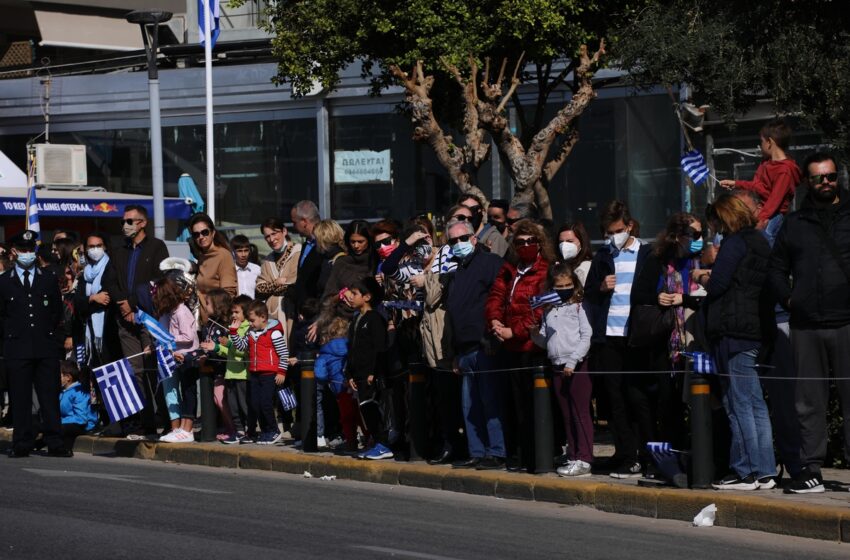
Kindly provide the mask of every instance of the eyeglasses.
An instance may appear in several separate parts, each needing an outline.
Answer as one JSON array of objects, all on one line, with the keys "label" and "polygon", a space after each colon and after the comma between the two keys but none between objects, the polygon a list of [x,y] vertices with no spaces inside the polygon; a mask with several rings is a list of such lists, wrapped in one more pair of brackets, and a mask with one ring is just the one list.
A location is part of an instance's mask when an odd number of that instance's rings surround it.
[{"label": "eyeglasses", "polygon": [[211,235],[211,230],[207,228],[204,229],[199,231],[194,231],[192,232],[192,236],[194,239],[198,239],[202,237],[207,237]]},{"label": "eyeglasses", "polygon": [[468,242],[472,236],[472,234],[464,234],[466,235],[457,236],[459,237],[449,238],[448,241],[449,245],[451,246],[455,245],[460,242]]},{"label": "eyeglasses", "polygon": [[703,234],[702,230],[696,230],[691,229],[689,232],[690,237],[694,240],[698,240],[702,238]]},{"label": "eyeglasses", "polygon": [[838,175],[835,171],[833,173],[813,175],[809,178],[810,183],[816,185],[823,183],[825,179],[827,182],[832,183],[837,181]]},{"label": "eyeglasses", "polygon": [[138,219],[128,218],[129,219],[124,219],[122,220],[123,224],[130,225],[134,225],[134,224],[145,220],[141,219]]},{"label": "eyeglasses", "polygon": [[517,239],[514,240],[513,244],[518,247],[525,246],[529,246],[538,244],[538,238],[533,238]]},{"label": "eyeglasses", "polygon": [[376,241],[376,243],[383,246],[387,246],[391,245],[394,241],[395,240],[391,237],[386,237],[388,238],[381,239],[380,241]]},{"label": "eyeglasses", "polygon": [[470,219],[470,217],[465,215],[466,214],[458,214],[451,216],[451,218],[452,219],[459,221],[466,221]]}]

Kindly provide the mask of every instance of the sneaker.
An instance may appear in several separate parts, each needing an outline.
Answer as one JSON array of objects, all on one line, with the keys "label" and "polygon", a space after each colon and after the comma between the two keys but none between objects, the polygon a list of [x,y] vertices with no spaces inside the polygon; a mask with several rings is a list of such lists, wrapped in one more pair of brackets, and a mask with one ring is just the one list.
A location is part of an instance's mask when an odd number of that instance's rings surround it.
[{"label": "sneaker", "polygon": [[178,428],[160,437],[159,441],[165,443],[174,443],[178,442],[178,437],[182,430],[182,429]]},{"label": "sneaker", "polygon": [[380,460],[393,458],[394,456],[393,452],[388,448],[382,444],[378,443],[373,448],[366,452],[363,456],[364,459],[373,460]]},{"label": "sneaker", "polygon": [[317,439],[317,448],[319,449],[323,449],[328,447],[328,443],[325,437],[323,436],[318,436]]},{"label": "sneaker", "polygon": [[194,433],[189,431],[181,430],[180,438],[178,443],[191,443],[195,442]]},{"label": "sneaker", "polygon": [[232,434],[218,440],[223,444],[231,445],[233,444],[237,444],[241,443],[241,438],[234,434]]},{"label": "sneaker", "polygon": [[621,466],[611,472],[609,476],[616,479],[640,478],[642,468],[640,462],[636,461],[631,462],[625,462],[621,464]]},{"label": "sneaker", "polygon": [[776,476],[766,476],[757,479],[759,489],[763,489],[768,490],[775,488],[777,485]]},{"label": "sneaker", "polygon": [[569,462],[566,466],[560,467],[556,470],[558,475],[566,477],[587,477],[591,476],[591,466],[589,463],[579,460]]},{"label": "sneaker", "polygon": [[572,461],[569,460],[567,454],[562,454],[562,455],[555,457],[553,462],[556,467],[565,467],[569,465]]},{"label": "sneaker", "polygon": [[259,445],[273,445],[280,441],[283,435],[279,432],[262,432],[255,442]]},{"label": "sneaker", "polygon": [[506,462],[504,458],[492,456],[485,456],[478,464],[475,468],[478,470],[498,470],[505,469]]},{"label": "sneaker", "polygon": [[338,436],[333,439],[327,441],[327,447],[331,449],[336,449],[341,447],[345,445],[345,440],[341,437]]},{"label": "sneaker", "polygon": [[737,474],[731,473],[719,481],[712,484],[712,487],[717,490],[743,490],[745,491],[756,490],[760,487],[753,473],[743,478],[739,477]]},{"label": "sneaker", "polygon": [[244,434],[240,436],[239,441],[240,444],[255,444],[257,440],[257,436],[253,434]]},{"label": "sneaker", "polygon": [[785,488],[784,492],[789,494],[822,493],[825,491],[822,476],[816,473],[811,473],[804,469],[799,476],[793,479],[789,485]]}]

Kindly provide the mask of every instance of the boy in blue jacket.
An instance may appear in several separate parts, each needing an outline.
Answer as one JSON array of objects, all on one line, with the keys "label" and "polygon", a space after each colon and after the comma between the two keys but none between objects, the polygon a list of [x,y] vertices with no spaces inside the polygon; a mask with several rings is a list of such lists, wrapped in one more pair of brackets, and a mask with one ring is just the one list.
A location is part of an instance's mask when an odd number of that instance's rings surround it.
[{"label": "boy in blue jacket", "polygon": [[[90,392],[85,389],[79,381],[80,374],[76,363],[69,361],[60,361],[60,382],[61,386],[60,399],[61,433],[66,450],[72,450],[75,438],[89,432],[94,429],[98,421],[97,413],[92,409]],[[42,449],[46,444],[40,438],[35,444],[35,449]]]}]

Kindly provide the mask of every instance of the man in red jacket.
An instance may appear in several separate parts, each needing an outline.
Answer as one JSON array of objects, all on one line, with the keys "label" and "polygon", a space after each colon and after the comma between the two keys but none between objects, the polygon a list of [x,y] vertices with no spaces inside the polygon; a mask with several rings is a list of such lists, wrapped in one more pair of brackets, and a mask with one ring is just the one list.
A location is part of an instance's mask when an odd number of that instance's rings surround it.
[{"label": "man in red jacket", "polygon": [[752,181],[740,180],[720,180],[721,186],[731,189],[736,187],[754,192],[760,196],[764,202],[758,217],[758,228],[763,229],[771,244],[776,237],[785,215],[790,211],[796,187],[800,183],[801,172],[795,161],[787,156],[787,152],[791,137],[791,130],[783,119],[774,119],[763,126],[760,132],[760,147],[764,160],[757,169]]}]

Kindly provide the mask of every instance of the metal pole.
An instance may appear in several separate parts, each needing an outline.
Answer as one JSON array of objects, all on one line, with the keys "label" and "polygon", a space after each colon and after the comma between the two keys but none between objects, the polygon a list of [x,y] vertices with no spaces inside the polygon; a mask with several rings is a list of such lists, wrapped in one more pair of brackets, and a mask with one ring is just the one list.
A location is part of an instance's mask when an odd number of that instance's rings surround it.
[{"label": "metal pole", "polygon": [[535,472],[539,474],[554,471],[554,459],[553,454],[554,444],[553,425],[551,405],[551,380],[547,377],[546,366],[538,366],[533,369],[533,381],[534,385],[533,394],[534,418]]},{"label": "metal pole", "polygon": [[163,175],[161,122],[160,109],[159,82],[158,78],[149,79],[150,112],[151,128],[152,172],[154,228],[154,236],[159,239],[165,239],[164,194]]},{"label": "metal pole", "polygon": [[211,219],[215,224],[215,186],[214,163],[214,134],[213,111],[212,78],[212,65],[211,24],[213,19],[210,8],[210,0],[204,0],[204,32],[205,66],[206,112],[206,141],[207,201],[206,210]]},{"label": "metal pole", "polygon": [[427,433],[426,417],[427,413],[426,398],[426,377],[421,367],[413,366],[409,375],[409,418],[410,442],[409,451],[411,460],[420,460],[426,457]]},{"label": "metal pole", "polygon": [[314,370],[314,365],[315,361],[312,359],[301,359],[299,356],[299,363],[301,371],[300,392],[300,399],[301,417],[300,421],[302,450],[305,452],[314,452],[318,451],[317,440],[317,409],[316,405],[317,393],[317,388]]},{"label": "metal pole", "polygon": [[714,475],[712,413],[710,403],[710,386],[708,380],[705,376],[689,373],[690,384],[691,452],[692,488],[710,488]]}]

